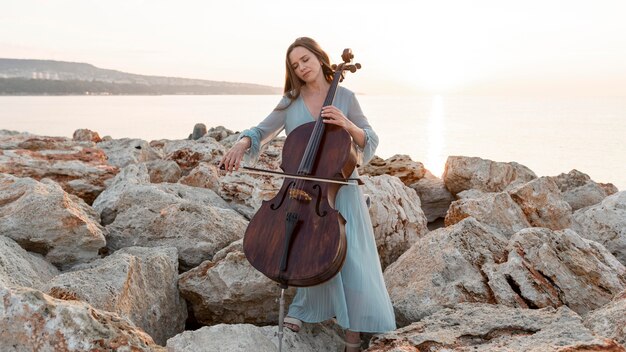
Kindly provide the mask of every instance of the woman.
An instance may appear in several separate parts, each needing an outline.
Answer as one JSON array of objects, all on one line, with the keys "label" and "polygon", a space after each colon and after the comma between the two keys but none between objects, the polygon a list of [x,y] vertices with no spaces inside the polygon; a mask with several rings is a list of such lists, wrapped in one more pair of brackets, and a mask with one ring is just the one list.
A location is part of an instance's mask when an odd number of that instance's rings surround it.
[{"label": "woman", "polygon": [[[285,325],[295,331],[299,330],[302,321],[313,323],[335,318],[338,324],[346,330],[346,351],[358,351],[360,344],[360,332],[378,333],[395,330],[395,319],[392,306],[384,283],[371,222],[362,191],[356,186],[342,186],[336,196],[335,207],[346,220],[347,254],[343,268],[334,278],[318,286],[298,289],[285,320]],[[287,134],[302,124],[314,121],[321,115],[325,123],[341,126],[349,133],[361,154],[362,162],[368,162],[373,156],[379,140],[363,114],[354,93],[342,87],[337,89],[333,106],[323,106],[333,76],[329,57],[313,39],[303,37],[297,39],[289,46],[286,56],[286,78],[283,98],[271,114],[257,126],[241,133],[239,139],[220,161],[227,171],[237,170],[242,159],[246,158],[246,162],[255,161],[258,157],[261,145],[268,142],[285,128]],[[358,177],[356,169],[351,177]]]}]

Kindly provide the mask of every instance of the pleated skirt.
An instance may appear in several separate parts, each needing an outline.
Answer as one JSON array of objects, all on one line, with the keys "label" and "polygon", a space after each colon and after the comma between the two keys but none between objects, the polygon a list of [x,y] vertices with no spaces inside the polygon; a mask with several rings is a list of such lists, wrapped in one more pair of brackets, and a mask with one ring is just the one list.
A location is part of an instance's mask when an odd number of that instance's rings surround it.
[{"label": "pleated skirt", "polygon": [[347,185],[341,187],[336,197],[335,206],[345,219],[346,223],[347,250],[346,259],[341,271],[332,279],[324,283],[313,287],[299,288],[289,308],[287,315],[312,324],[334,318],[342,328],[360,332],[377,333],[392,331],[396,328],[394,311],[384,282],[371,221],[365,199],[360,187]]}]

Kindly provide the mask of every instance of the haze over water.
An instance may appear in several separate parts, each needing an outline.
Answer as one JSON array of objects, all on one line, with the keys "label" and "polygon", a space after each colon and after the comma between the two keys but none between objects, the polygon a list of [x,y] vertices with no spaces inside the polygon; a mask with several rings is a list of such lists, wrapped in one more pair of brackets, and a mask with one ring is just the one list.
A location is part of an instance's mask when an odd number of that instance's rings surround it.
[{"label": "haze over water", "polygon": [[[436,175],[440,177],[447,155],[475,156],[501,162],[515,161],[529,167],[539,176],[554,176],[575,168],[589,175],[596,182],[611,182],[621,190],[626,189],[626,100],[622,98],[558,98],[439,96],[381,96],[359,95],[359,100],[365,113],[381,140],[376,154],[384,159],[396,154],[408,154],[413,160],[422,162]],[[279,100],[278,96],[215,95],[211,96],[76,96],[54,97],[0,97],[0,129],[23,131],[41,135],[70,137],[77,128],[87,128],[115,138],[168,139],[184,139],[190,134],[195,123],[205,123],[208,128],[221,125],[234,131],[239,131],[256,124],[269,113]]]}]

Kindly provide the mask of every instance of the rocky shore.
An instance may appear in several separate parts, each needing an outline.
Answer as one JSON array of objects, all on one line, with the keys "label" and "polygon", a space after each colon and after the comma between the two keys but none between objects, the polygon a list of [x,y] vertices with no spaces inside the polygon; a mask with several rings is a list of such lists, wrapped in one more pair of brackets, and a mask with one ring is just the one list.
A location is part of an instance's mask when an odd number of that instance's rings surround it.
[{"label": "rocky shore", "polygon": [[[190,139],[168,140],[111,139],[89,130],[77,130],[72,138],[43,136],[0,130],[0,351],[277,351],[278,286],[249,266],[242,251],[242,238],[249,220],[263,200],[271,198],[280,187],[282,179],[238,173],[221,175],[214,165],[238,136],[227,128],[196,129]],[[626,351],[626,193],[609,184],[597,183],[578,169],[541,178],[522,164],[462,156],[449,156],[442,179],[431,174],[421,163],[401,154],[385,160],[377,158],[360,167],[364,190],[371,198],[370,212],[386,283],[396,314],[398,329],[389,333],[363,336],[364,351]],[[343,351],[341,330],[330,321],[305,325],[298,334],[286,329],[283,344],[285,351]],[[284,138],[272,141],[256,166],[278,171]],[[295,290],[287,291],[287,305]]]}]

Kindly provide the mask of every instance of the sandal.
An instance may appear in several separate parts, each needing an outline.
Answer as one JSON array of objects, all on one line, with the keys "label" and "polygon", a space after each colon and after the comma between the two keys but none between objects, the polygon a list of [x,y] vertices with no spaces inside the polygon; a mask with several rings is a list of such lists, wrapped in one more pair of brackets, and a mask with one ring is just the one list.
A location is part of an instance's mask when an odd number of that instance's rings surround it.
[{"label": "sandal", "polygon": [[298,333],[302,326],[302,321],[296,318],[286,316],[283,321],[283,325],[294,332]]},{"label": "sandal", "polygon": [[348,350],[347,349],[348,347],[353,348],[359,348],[359,352],[360,351],[361,343],[349,343],[344,341],[344,346],[345,344],[344,351],[344,352]]}]

